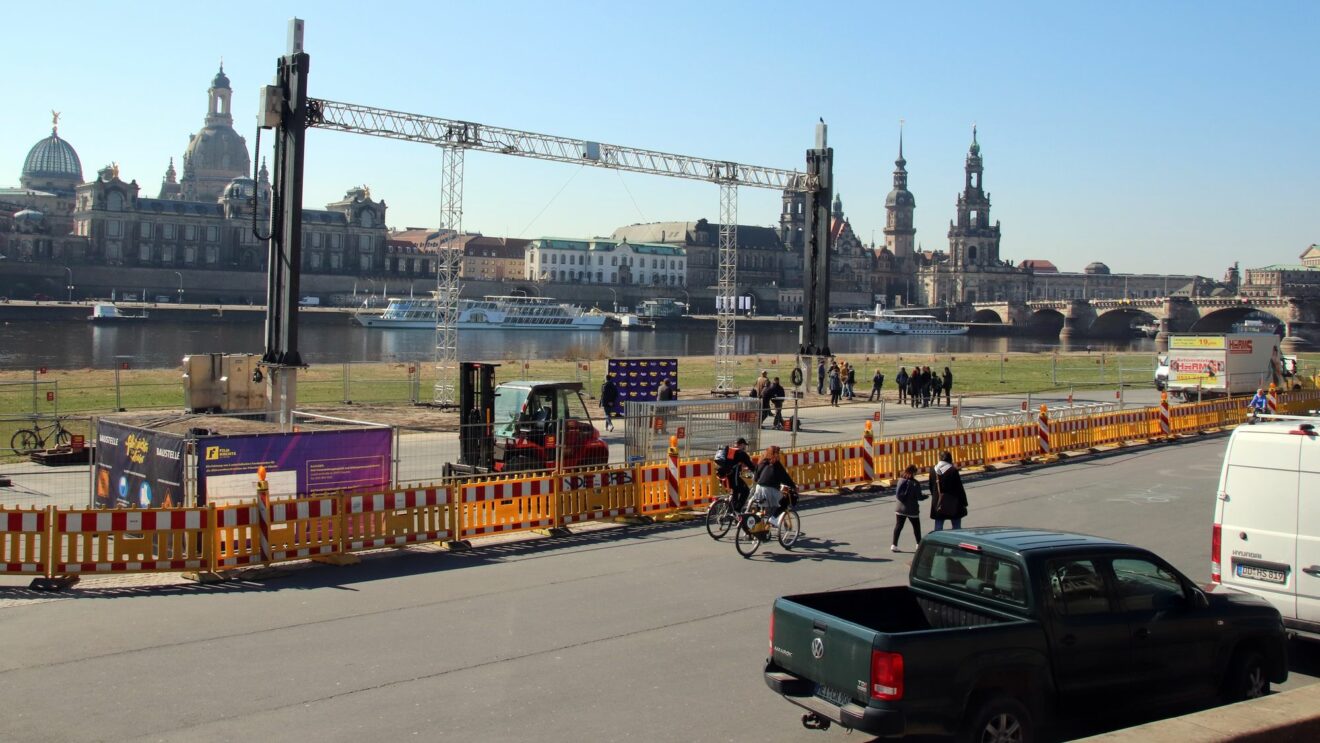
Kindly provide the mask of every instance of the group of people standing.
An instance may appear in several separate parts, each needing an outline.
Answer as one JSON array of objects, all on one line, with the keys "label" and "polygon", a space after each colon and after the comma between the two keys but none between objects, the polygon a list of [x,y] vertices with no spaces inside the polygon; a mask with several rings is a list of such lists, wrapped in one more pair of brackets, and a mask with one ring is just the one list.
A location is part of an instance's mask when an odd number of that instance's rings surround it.
[{"label": "group of people standing", "polygon": [[764,423],[765,418],[770,417],[772,409],[774,417],[773,423],[776,428],[784,427],[783,408],[786,392],[777,375],[772,379],[768,377],[768,371],[762,370],[753,387],[753,395],[759,399],[761,407],[760,422]]},{"label": "group of people standing", "polygon": [[818,394],[824,394],[827,386],[830,396],[830,405],[838,407],[840,399],[854,400],[855,396],[856,370],[849,362],[839,363],[836,359],[831,359],[828,369],[823,358],[818,363]]},{"label": "group of people standing", "polygon": [[932,399],[937,406],[943,393],[946,408],[951,405],[951,392],[954,380],[950,367],[945,366],[942,375],[934,371],[928,366],[916,366],[910,374],[903,366],[895,378],[898,388],[898,404],[908,404],[912,407],[930,407]]}]

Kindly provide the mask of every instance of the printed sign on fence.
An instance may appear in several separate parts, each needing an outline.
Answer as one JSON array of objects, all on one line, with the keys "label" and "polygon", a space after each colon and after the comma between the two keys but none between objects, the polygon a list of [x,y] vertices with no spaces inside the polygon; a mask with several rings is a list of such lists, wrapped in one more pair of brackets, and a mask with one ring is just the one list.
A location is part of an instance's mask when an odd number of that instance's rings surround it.
[{"label": "printed sign on fence", "polygon": [[327,492],[389,486],[392,456],[392,431],[387,428],[262,434],[205,438],[197,440],[199,501],[204,503],[214,486],[218,498],[248,492],[247,499],[255,494],[255,473],[262,465],[266,468],[273,495],[308,495]]},{"label": "printed sign on fence", "polygon": [[181,436],[103,421],[97,425],[97,445],[95,449],[95,481],[93,499],[96,508],[151,508],[183,506],[183,457],[185,439]]}]

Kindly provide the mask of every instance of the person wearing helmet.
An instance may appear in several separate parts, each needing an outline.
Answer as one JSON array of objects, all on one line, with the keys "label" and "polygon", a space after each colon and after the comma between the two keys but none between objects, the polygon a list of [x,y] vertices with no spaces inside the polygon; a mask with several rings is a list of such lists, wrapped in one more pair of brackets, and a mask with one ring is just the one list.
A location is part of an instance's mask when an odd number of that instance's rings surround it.
[{"label": "person wearing helmet", "polygon": [[731,492],[731,505],[734,513],[741,512],[745,507],[750,490],[747,484],[741,476],[743,466],[752,471],[756,465],[746,450],[748,443],[745,438],[739,437],[735,443],[720,450],[715,459],[717,477]]}]

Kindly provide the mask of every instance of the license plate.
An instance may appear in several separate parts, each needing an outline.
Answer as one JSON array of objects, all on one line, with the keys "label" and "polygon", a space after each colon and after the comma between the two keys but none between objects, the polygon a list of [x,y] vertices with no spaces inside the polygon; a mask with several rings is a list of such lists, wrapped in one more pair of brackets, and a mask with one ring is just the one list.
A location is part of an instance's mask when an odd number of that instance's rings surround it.
[{"label": "license plate", "polygon": [[817,684],[813,695],[826,700],[838,706],[844,706],[851,703],[851,699],[849,695],[824,685]]},{"label": "license plate", "polygon": [[1264,582],[1280,584],[1286,583],[1286,574],[1284,571],[1276,570],[1254,566],[1238,564],[1236,567],[1236,576]]}]

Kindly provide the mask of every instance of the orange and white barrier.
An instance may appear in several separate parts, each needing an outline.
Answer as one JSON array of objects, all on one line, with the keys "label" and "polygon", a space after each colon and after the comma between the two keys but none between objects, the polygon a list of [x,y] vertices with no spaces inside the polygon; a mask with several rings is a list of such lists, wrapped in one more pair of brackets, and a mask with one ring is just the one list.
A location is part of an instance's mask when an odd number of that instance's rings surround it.
[{"label": "orange and white barrier", "polygon": [[0,508],[0,574],[48,574],[49,538],[47,528],[53,509],[23,509],[13,510]]},{"label": "orange and white barrier", "polygon": [[339,496],[330,495],[273,501],[270,505],[270,548],[272,561],[288,561],[330,555],[341,551],[340,542]]},{"label": "orange and white barrier", "polygon": [[677,509],[680,505],[679,485],[680,471],[676,436],[671,436],[669,443],[666,473],[666,482],[669,501],[671,507]]},{"label": "orange and white barrier", "polygon": [[1041,453],[1048,454],[1051,450],[1050,429],[1050,425],[1048,417],[1047,407],[1042,403],[1039,412],[1037,426],[1039,448]]},{"label": "orange and white barrier", "polygon": [[1170,409],[1167,392],[1162,392],[1160,404],[1158,409],[1159,431],[1161,436],[1170,436],[1172,430]]},{"label": "orange and white barrier", "polygon": [[523,478],[511,478],[505,481],[487,482],[460,486],[461,497],[457,503],[458,538],[554,527],[555,478],[547,474]]},{"label": "orange and white barrier", "polygon": [[635,515],[637,511],[637,492],[634,468],[575,473],[560,478],[560,503],[561,525]]},{"label": "orange and white barrier", "polygon": [[1266,399],[1268,412],[1271,414],[1277,414],[1279,407],[1279,392],[1275,384],[1272,381],[1268,390]]},{"label": "orange and white barrier", "polygon": [[871,421],[867,420],[865,424],[862,444],[860,450],[862,465],[862,478],[864,482],[871,482],[875,480],[874,448],[874,442]]},{"label": "orange and white barrier", "polygon": [[345,496],[343,542],[344,551],[365,550],[452,539],[454,534],[454,519],[449,487],[432,487]]},{"label": "orange and white barrier", "polygon": [[[713,501],[718,495],[718,486],[712,460],[689,460],[684,462],[678,462],[677,487],[678,508],[702,505]],[[645,515],[675,510],[675,506],[671,505],[675,496],[671,491],[670,462],[659,465],[648,465],[639,467],[638,488],[638,513]]]},{"label": "orange and white barrier", "polygon": [[201,508],[180,509],[122,510],[74,510],[56,512],[51,538],[51,575],[65,575],[200,570],[206,568],[208,559],[209,509]]}]

